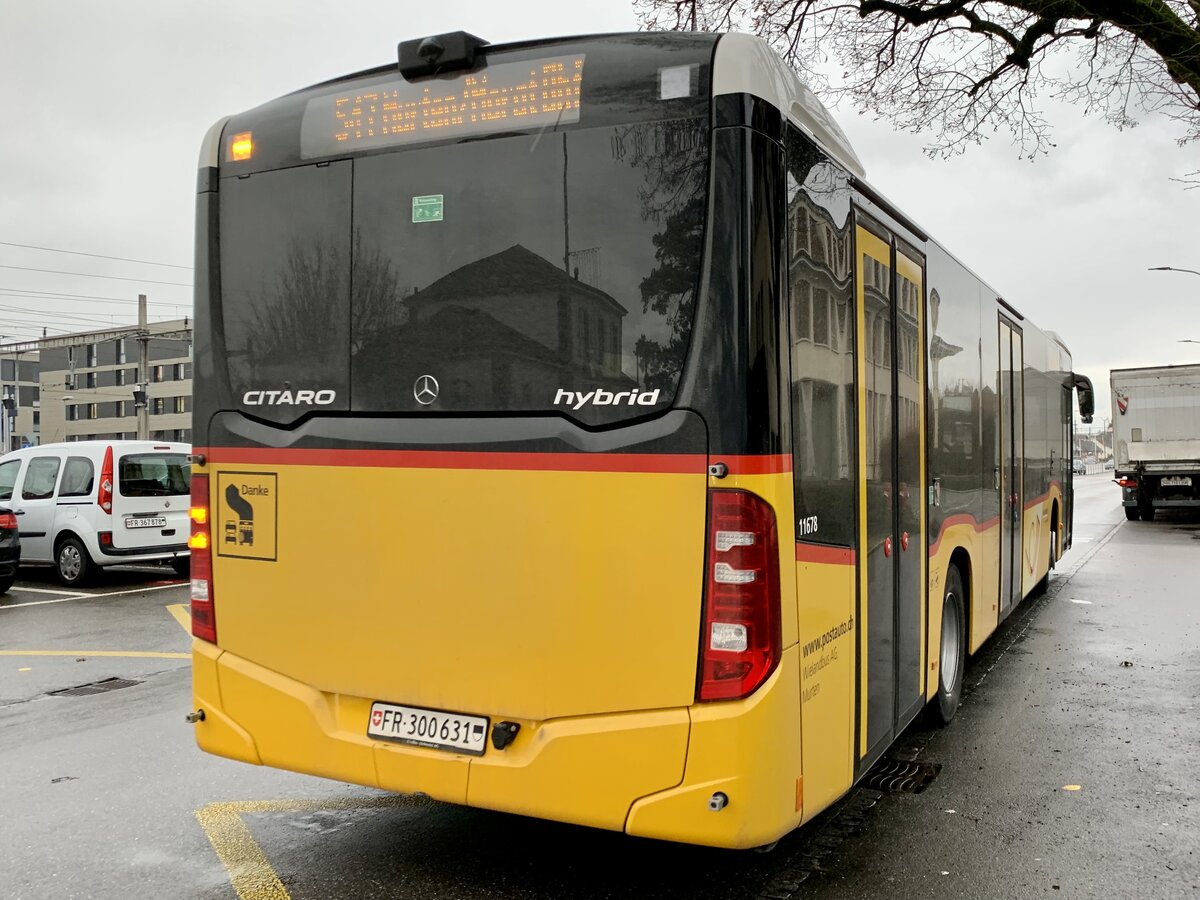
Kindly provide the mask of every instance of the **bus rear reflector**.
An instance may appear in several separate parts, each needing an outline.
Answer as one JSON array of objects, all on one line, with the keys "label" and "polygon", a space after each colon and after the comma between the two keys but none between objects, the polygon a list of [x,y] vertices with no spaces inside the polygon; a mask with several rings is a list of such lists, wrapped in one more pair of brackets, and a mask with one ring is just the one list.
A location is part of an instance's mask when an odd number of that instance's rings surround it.
[{"label": "bus rear reflector", "polygon": [[214,600],[212,585],[212,565],[209,528],[208,476],[203,474],[193,474],[191,480],[191,505],[190,510],[191,532],[188,543],[190,554],[191,594],[190,607],[193,636],[215,644],[217,640]]},{"label": "bus rear reflector", "polygon": [[761,498],[741,490],[710,490],[709,495],[708,536],[704,602],[700,646],[700,663],[696,699],[700,701],[740,699],[754,692],[774,670],[781,656],[781,625],[778,540],[775,516],[769,504]]}]

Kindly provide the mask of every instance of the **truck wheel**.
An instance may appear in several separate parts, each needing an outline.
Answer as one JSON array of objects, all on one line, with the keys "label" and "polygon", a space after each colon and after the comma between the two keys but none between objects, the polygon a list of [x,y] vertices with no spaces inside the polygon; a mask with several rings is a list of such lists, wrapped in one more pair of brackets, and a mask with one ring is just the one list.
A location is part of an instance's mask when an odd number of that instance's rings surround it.
[{"label": "truck wheel", "polygon": [[74,537],[68,537],[59,544],[55,556],[55,571],[59,582],[65,586],[71,587],[78,586],[84,583],[90,578],[93,565],[87,550],[80,540]]},{"label": "truck wheel", "polygon": [[1154,507],[1143,507],[1138,509],[1142,521],[1153,521],[1155,517],[1156,511]]},{"label": "truck wheel", "polygon": [[1128,521],[1137,521],[1139,518],[1139,511],[1137,507],[1127,506],[1123,508]]},{"label": "truck wheel", "polygon": [[956,712],[961,698],[966,657],[965,625],[966,621],[963,581],[957,567],[952,565],[948,569],[944,591],[939,657],[939,680],[937,694],[927,707],[927,718],[930,724],[939,727],[949,724]]}]

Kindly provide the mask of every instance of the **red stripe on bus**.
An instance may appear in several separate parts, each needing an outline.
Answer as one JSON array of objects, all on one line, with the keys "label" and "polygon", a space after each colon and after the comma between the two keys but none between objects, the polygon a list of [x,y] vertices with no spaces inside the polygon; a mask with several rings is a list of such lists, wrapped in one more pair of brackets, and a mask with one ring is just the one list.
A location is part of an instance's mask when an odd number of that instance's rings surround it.
[{"label": "red stripe on bus", "polygon": [[728,467],[730,475],[753,475],[790,473],[792,469],[792,456],[788,454],[769,454],[765,455],[715,455],[711,458],[713,463],[723,463]]},{"label": "red stripe on bus", "polygon": [[701,454],[548,453],[524,452],[389,450],[282,448],[194,448],[193,454],[203,454],[211,463],[258,465],[303,465],[337,467],[466,469],[627,472],[681,474],[706,474],[708,458]]},{"label": "red stripe on bus", "polygon": [[838,547],[797,542],[796,547],[796,561],[801,562],[840,565],[855,565],[855,553],[852,548]]}]

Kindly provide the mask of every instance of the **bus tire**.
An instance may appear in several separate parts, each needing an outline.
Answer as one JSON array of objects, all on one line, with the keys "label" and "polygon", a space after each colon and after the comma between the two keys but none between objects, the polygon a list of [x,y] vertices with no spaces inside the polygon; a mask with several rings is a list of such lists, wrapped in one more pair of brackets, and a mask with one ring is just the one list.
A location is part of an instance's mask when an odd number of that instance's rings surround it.
[{"label": "bus tire", "polygon": [[64,586],[71,587],[82,585],[88,581],[92,573],[93,565],[87,550],[83,543],[77,537],[71,536],[60,541],[55,552],[55,573],[59,582]]},{"label": "bus tire", "polygon": [[1133,506],[1124,506],[1125,517],[1130,521],[1136,521],[1139,519],[1140,515],[1138,508]]},{"label": "bus tire", "polygon": [[958,568],[952,564],[948,569],[943,600],[942,624],[938,662],[939,673],[937,694],[928,706],[929,720],[935,727],[943,727],[951,722],[960,704],[966,659],[964,583]]}]

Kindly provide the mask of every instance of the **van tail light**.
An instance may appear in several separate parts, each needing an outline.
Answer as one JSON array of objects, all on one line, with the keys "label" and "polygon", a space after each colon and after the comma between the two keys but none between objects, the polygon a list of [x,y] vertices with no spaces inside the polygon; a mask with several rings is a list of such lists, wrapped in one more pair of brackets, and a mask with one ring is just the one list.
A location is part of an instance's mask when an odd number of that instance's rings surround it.
[{"label": "van tail light", "polygon": [[111,514],[112,510],[113,490],[113,449],[111,445],[106,448],[102,466],[97,502],[104,512]]},{"label": "van tail light", "polygon": [[705,589],[700,646],[700,667],[696,697],[699,702],[745,698],[759,688],[775,669],[782,653],[778,539],[775,515],[769,504],[758,496],[739,490],[710,490],[709,499]]},{"label": "van tail light", "polygon": [[191,596],[190,607],[193,636],[215,644],[217,640],[213,588],[208,483],[208,476],[204,474],[193,474],[191,478],[191,500],[190,511],[191,531],[188,543],[190,555]]},{"label": "van tail light", "polygon": [[18,522],[15,513],[11,511],[5,510],[0,513],[0,529],[9,529],[14,531],[18,530]]}]

